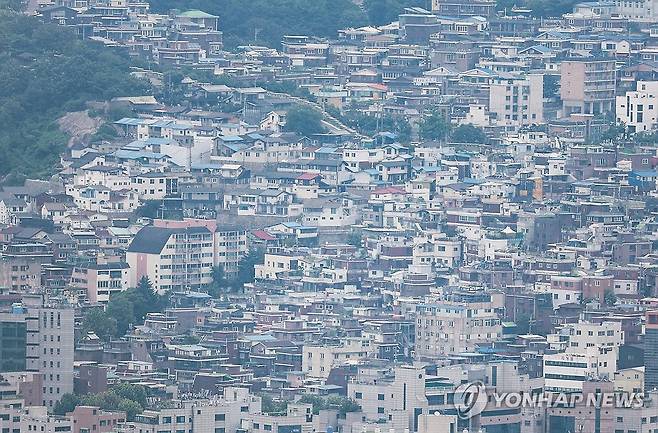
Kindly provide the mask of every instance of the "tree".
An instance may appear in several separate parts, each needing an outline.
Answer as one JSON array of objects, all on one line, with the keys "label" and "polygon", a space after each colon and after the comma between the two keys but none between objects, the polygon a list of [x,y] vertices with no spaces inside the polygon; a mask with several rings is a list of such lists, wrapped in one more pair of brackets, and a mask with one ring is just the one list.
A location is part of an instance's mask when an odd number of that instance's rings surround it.
[{"label": "tree", "polygon": [[652,131],[654,132],[649,132],[635,133],[632,137],[632,141],[636,144],[654,144],[658,143],[658,131]]},{"label": "tree", "polygon": [[322,124],[322,114],[315,110],[306,107],[296,106],[288,111],[285,128],[288,131],[294,132],[307,137],[325,132],[325,129]]},{"label": "tree", "polygon": [[623,124],[612,121],[609,125],[606,131],[601,134],[598,138],[597,142],[614,142],[623,136],[625,132],[625,127]]},{"label": "tree", "polygon": [[266,414],[285,413],[287,410],[288,401],[277,400],[275,401],[270,395],[266,394],[261,394],[261,411]]},{"label": "tree", "polygon": [[116,321],[117,325],[116,332],[116,336],[124,336],[129,329],[131,325],[136,324],[133,304],[126,296],[120,296],[122,293],[118,293],[111,296],[110,301],[107,307],[107,315]]},{"label": "tree", "polygon": [[[65,149],[68,138],[59,128],[57,120],[67,112],[84,110],[86,101],[108,100],[116,96],[147,94],[151,90],[146,82],[133,78],[130,74],[130,62],[127,56],[108,49],[99,43],[78,39],[73,30],[20,14],[4,13],[0,18],[0,116],[0,125],[11,127],[0,128],[0,180],[20,181],[26,177],[46,177],[51,175],[58,166],[60,153]],[[111,134],[105,127],[101,132]]]},{"label": "tree", "polygon": [[445,139],[450,131],[450,126],[443,114],[435,110],[424,117],[419,124],[419,134],[421,139],[426,140],[440,141]]},{"label": "tree", "polygon": [[367,15],[369,23],[373,25],[383,25],[398,20],[399,14],[403,12],[405,7],[419,6],[422,7],[426,7],[426,1],[422,0],[364,0],[363,5]]},{"label": "tree", "polygon": [[482,129],[472,125],[468,124],[463,124],[454,129],[451,135],[451,141],[457,143],[486,143],[487,139],[486,135]]},{"label": "tree", "polygon": [[347,241],[348,244],[356,247],[359,248],[362,246],[362,236],[359,232],[353,231],[352,230],[348,236]]},{"label": "tree", "polygon": [[515,322],[517,329],[517,334],[521,335],[528,334],[530,330],[530,322],[531,318],[530,315],[526,314],[527,313],[522,313],[516,318]]},{"label": "tree", "polygon": [[212,268],[212,277],[213,281],[208,288],[208,294],[216,298],[220,297],[226,290],[230,285],[229,281],[225,278],[225,274],[223,266],[219,265]]},{"label": "tree", "polygon": [[329,396],[326,402],[328,407],[333,407],[337,408],[340,416],[343,417],[348,413],[353,412],[357,412],[361,411],[361,406],[353,400],[349,398],[340,396]]},{"label": "tree", "polygon": [[136,402],[143,407],[146,407],[147,403],[147,393],[144,387],[142,386],[129,383],[122,383],[112,387],[112,391],[120,397],[124,399],[128,399]]},{"label": "tree", "polygon": [[128,331],[131,324],[135,324],[142,323],[147,314],[151,312],[161,312],[167,305],[169,300],[167,295],[159,295],[154,291],[151,283],[148,278],[142,277],[136,287],[111,295],[106,311],[107,315],[116,321],[117,325],[116,336],[123,336]]},{"label": "tree", "polygon": [[152,11],[166,14],[171,9],[200,9],[221,17],[221,29],[224,33],[224,44],[231,49],[240,45],[255,44],[264,45],[279,48],[283,35],[294,34],[315,35],[321,37],[335,37],[339,29],[351,27],[358,27],[368,24],[367,14],[351,0],[248,0],[153,0],[151,4]]},{"label": "tree", "polygon": [[99,128],[89,139],[90,143],[95,143],[112,140],[118,136],[118,133],[116,129],[113,125],[109,123],[105,123],[99,127]]},{"label": "tree", "polygon": [[543,98],[550,98],[558,96],[558,92],[560,85],[560,75],[553,75],[545,74],[543,81]]},{"label": "tree", "polygon": [[240,262],[239,264],[237,277],[235,281],[236,284],[241,286],[249,282],[253,281],[255,275],[255,271],[254,266],[257,264],[262,264],[264,259],[264,251],[261,249],[251,249],[248,253]]},{"label": "tree", "polygon": [[109,315],[101,308],[94,308],[85,315],[82,322],[82,331],[84,336],[89,332],[94,332],[101,340],[106,341],[117,335],[117,320]]},{"label": "tree", "polygon": [[326,401],[322,397],[315,395],[308,394],[303,396],[299,399],[299,403],[308,404],[312,404],[312,410],[314,415],[318,415],[320,410],[326,409]]},{"label": "tree", "polygon": [[116,410],[122,411],[126,412],[126,417],[127,421],[134,421],[136,415],[142,412],[144,408],[137,402],[127,399],[121,399],[116,406]]},{"label": "tree", "polygon": [[77,405],[96,406],[105,410],[122,411],[126,412],[128,421],[133,421],[136,414],[141,413],[147,405],[147,393],[143,386],[126,383],[122,383],[114,386],[107,391],[101,393],[80,395],[72,394],[64,394],[59,402],[54,406],[53,412],[58,415],[63,415],[74,410]]},{"label": "tree", "polygon": [[617,301],[617,297],[613,289],[606,289],[604,293],[604,301],[605,305],[609,306],[613,306],[615,305]]},{"label": "tree", "polygon": [[145,200],[135,211],[135,215],[139,217],[144,217],[154,219],[158,217],[158,213],[163,202],[159,200]]},{"label": "tree", "polygon": [[74,410],[76,406],[80,404],[80,398],[76,395],[71,393],[67,393],[61,396],[63,397],[54,405],[53,409],[53,413],[57,415],[63,416],[70,412]]}]

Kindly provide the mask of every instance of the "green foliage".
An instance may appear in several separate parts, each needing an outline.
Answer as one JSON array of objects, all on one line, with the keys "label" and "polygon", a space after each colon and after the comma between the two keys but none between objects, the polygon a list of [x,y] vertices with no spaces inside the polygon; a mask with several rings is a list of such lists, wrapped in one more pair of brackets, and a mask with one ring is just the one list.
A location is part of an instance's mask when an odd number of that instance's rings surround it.
[{"label": "green foliage", "polygon": [[543,97],[546,98],[556,97],[559,96],[558,94],[560,82],[560,77],[557,75],[553,75],[545,74],[543,81]]},{"label": "green foliage", "polygon": [[622,124],[618,124],[615,122],[611,122],[607,130],[601,134],[598,138],[597,142],[601,143],[602,142],[613,142],[623,137],[625,133],[625,126]]},{"label": "green foliage", "polygon": [[322,37],[335,37],[339,29],[365,25],[367,21],[366,13],[350,0],[213,0],[156,0],[150,3],[155,12],[167,13],[171,9],[187,10],[192,9],[200,9],[219,16],[220,27],[224,34],[224,42],[227,47],[233,48],[239,45],[254,44],[278,47],[284,35],[314,35]]},{"label": "green foliage", "polygon": [[314,415],[318,415],[319,411],[326,408],[326,403],[324,399],[317,395],[313,395],[309,394],[303,396],[299,399],[299,403],[308,404],[312,404],[313,408],[312,409]]},{"label": "green foliage", "polygon": [[124,291],[112,295],[105,311],[98,309],[91,310],[83,319],[83,332],[94,331],[102,339],[106,341],[113,337],[122,337],[129,329],[130,325],[142,323],[147,313],[152,312],[160,312],[165,308],[168,302],[168,296],[155,293],[149,280],[143,276],[136,288],[130,288]]},{"label": "green foliage", "polygon": [[617,301],[617,297],[613,289],[606,289],[604,293],[604,301],[605,305],[610,306],[614,306]]},{"label": "green foliage", "polygon": [[368,136],[373,136],[379,132],[390,132],[396,134],[399,142],[408,143],[411,138],[411,124],[403,117],[397,117],[386,115],[380,119],[363,113],[357,109],[348,110],[343,116],[337,110],[329,112],[338,118],[351,128],[355,129],[361,133]]},{"label": "green foliage", "polygon": [[482,129],[473,125],[468,124],[464,124],[459,126],[452,131],[451,137],[451,141],[457,143],[486,143],[487,139],[486,135]]},{"label": "green foliage", "polygon": [[63,397],[56,404],[53,409],[53,412],[57,415],[64,415],[69,412],[73,411],[78,404],[80,404],[80,397],[74,394],[67,393],[61,396]]},{"label": "green foliage", "polygon": [[296,106],[288,111],[285,128],[288,131],[294,132],[307,137],[325,132],[325,129],[322,124],[322,114],[319,112],[310,108],[300,106]]},{"label": "green foliage", "polygon": [[437,111],[434,111],[423,117],[419,124],[419,134],[421,139],[426,140],[440,141],[445,139],[449,133],[451,127],[444,115]]},{"label": "green foliage", "polygon": [[220,264],[219,266],[214,266],[212,270],[212,276],[213,282],[209,285],[208,290],[208,294],[216,298],[220,298],[230,287],[230,282],[226,278],[226,276],[223,268]]},{"label": "green foliage", "polygon": [[362,234],[356,231],[351,231],[347,238],[347,244],[354,246],[358,248],[362,247],[363,243]]},{"label": "green foliage", "polygon": [[554,0],[550,1],[542,0],[497,0],[497,9],[500,10],[507,9],[508,13],[510,12],[511,8],[515,6],[524,7],[532,10],[532,15],[536,17],[558,17],[573,10],[573,6],[581,0]]},{"label": "green foliage", "polygon": [[133,303],[129,300],[127,296],[120,296],[121,292],[112,296],[106,310],[106,314],[111,318],[115,320],[117,324],[116,332],[115,336],[118,337],[125,335],[131,325],[136,324]]},{"label": "green foliage", "polygon": [[0,0],[0,13],[7,11],[20,12],[24,10],[26,3],[21,0]]},{"label": "green foliage", "polygon": [[313,405],[313,413],[317,415],[320,410],[329,409],[337,409],[340,416],[344,417],[346,413],[353,412],[357,412],[361,410],[361,407],[353,400],[346,397],[334,395],[324,398],[320,396],[312,395],[303,395],[298,402]]},{"label": "green foliage", "polygon": [[270,395],[266,394],[261,394],[261,411],[265,414],[269,414],[286,413],[287,409],[288,402],[281,400],[274,400]]},{"label": "green foliage", "polygon": [[338,409],[340,415],[344,417],[346,413],[358,412],[362,409],[359,404],[353,400],[349,398],[340,396],[331,396],[327,398],[327,406]]},{"label": "green foliage", "polygon": [[103,141],[108,141],[113,139],[117,137],[118,133],[116,129],[113,125],[109,123],[105,123],[99,127],[99,128],[89,139],[90,143],[95,143]]},{"label": "green foliage", "polygon": [[262,264],[264,261],[264,250],[260,249],[251,249],[248,253],[240,262],[238,268],[238,274],[234,284],[242,287],[245,283],[252,282],[255,276],[255,271],[254,266],[257,264]]},{"label": "green foliage", "polygon": [[375,25],[384,25],[398,20],[399,14],[403,12],[405,7],[410,7],[414,6],[425,7],[427,6],[427,2],[423,0],[364,0],[363,5],[367,15],[370,24]]},{"label": "green foliage", "polygon": [[213,281],[207,288],[208,294],[215,298],[219,298],[233,290],[238,292],[242,290],[245,283],[252,282],[255,276],[254,266],[257,264],[262,264],[264,260],[264,251],[261,249],[252,249],[240,260],[237,274],[228,279],[222,265],[213,267],[212,275]]},{"label": "green foliage", "polygon": [[146,391],[144,387],[127,383],[122,383],[112,387],[111,391],[117,394],[119,397],[133,401],[137,403],[142,407],[146,407],[147,403],[147,395]]},{"label": "green foliage", "polygon": [[114,317],[110,317],[106,312],[99,308],[94,308],[85,315],[82,322],[82,332],[84,336],[89,332],[93,332],[100,338],[105,341],[107,341],[112,337],[117,336],[117,321]]},{"label": "green foliage", "polygon": [[123,118],[130,117],[134,116],[134,113],[129,107],[120,105],[116,105],[109,108],[106,113],[106,116],[109,120],[114,122]]},{"label": "green foliage", "polygon": [[63,415],[74,410],[77,405],[96,406],[105,410],[126,411],[128,421],[134,421],[135,415],[142,412],[147,404],[147,396],[146,391],[143,386],[124,383],[115,386],[105,392],[97,394],[75,395],[77,394],[64,394],[59,402],[54,406],[53,411],[56,415]]},{"label": "green foliage", "polygon": [[531,319],[530,315],[525,313],[521,313],[523,314],[519,314],[515,321],[516,326],[518,335],[524,335],[530,333],[530,323]]},{"label": "green foliage", "polygon": [[138,217],[144,217],[154,219],[158,217],[158,212],[161,206],[162,202],[159,200],[147,200],[142,203],[135,211],[135,215]]},{"label": "green foliage", "polygon": [[202,340],[196,336],[188,334],[187,334],[180,337],[176,338],[176,344],[187,345],[193,345],[197,344]]},{"label": "green foliage", "polygon": [[654,132],[649,132],[637,133],[632,136],[632,141],[636,144],[654,144],[652,145],[658,144],[658,131],[652,131]]},{"label": "green foliage", "polygon": [[12,178],[31,177],[43,177],[51,174],[58,163],[60,154],[68,139],[59,129],[56,120],[68,111],[83,110],[85,102],[92,100],[106,100],[112,97],[146,93],[148,86],[129,75],[129,60],[99,44],[77,39],[73,31],[56,25],[41,23],[37,18],[8,13],[0,14],[0,111],[0,168],[0,178],[10,174]]}]

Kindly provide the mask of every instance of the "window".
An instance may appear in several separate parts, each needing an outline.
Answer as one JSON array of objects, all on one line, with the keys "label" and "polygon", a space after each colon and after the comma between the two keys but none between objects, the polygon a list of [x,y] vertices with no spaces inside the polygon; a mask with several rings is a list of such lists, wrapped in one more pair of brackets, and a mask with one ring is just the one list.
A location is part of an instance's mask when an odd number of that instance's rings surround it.
[{"label": "window", "polygon": [[215,421],[225,421],[225,414],[215,414]]},{"label": "window", "polygon": [[384,394],[378,394],[378,400],[380,401],[384,401],[385,397]]},{"label": "window", "polygon": [[384,408],[382,407],[378,407],[377,409],[377,413],[380,414],[384,414]]},{"label": "window", "polygon": [[356,392],[355,395],[355,399],[362,399],[362,393],[360,392]]},{"label": "window", "polygon": [[265,431],[271,431],[272,429],[272,425],[268,424],[264,424],[263,428],[264,428]]}]

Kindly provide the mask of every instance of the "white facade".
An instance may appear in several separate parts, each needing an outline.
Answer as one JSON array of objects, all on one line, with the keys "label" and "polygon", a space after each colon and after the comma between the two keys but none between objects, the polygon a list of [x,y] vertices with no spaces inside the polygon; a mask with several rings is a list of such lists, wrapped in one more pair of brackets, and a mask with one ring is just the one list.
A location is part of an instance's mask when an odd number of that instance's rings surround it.
[{"label": "white facade", "polygon": [[628,128],[629,132],[643,132],[655,130],[658,123],[658,81],[638,81],[637,86],[635,91],[627,91],[625,95],[620,95],[616,97],[616,105],[617,121],[624,124]]},{"label": "white facade", "polygon": [[635,0],[631,1],[625,0],[614,0],[614,12],[622,18],[626,18],[633,21],[654,22],[658,17],[658,0]]},{"label": "white facade", "polygon": [[543,122],[543,74],[529,74],[524,75],[496,78],[490,87],[489,104],[489,110],[492,115],[494,123],[499,126],[520,126],[534,124]]}]

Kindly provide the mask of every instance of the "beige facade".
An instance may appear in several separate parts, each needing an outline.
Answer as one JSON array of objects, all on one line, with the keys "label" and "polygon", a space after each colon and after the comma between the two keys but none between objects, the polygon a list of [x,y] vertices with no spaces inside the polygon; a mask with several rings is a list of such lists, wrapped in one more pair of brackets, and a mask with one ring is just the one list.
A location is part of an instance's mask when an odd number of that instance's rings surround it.
[{"label": "beige facade", "polygon": [[368,347],[362,339],[346,339],[343,345],[339,346],[318,346],[314,345],[308,346],[304,346],[302,353],[302,371],[312,377],[327,378],[333,367],[353,361],[358,361],[368,357]]},{"label": "beige facade", "polygon": [[586,58],[566,60],[561,63],[561,98],[563,102],[563,116],[567,117],[572,114],[591,114],[595,115],[613,113],[615,106],[616,72],[615,60],[609,59],[595,59]]},{"label": "beige facade", "polygon": [[474,350],[478,345],[486,345],[499,338],[502,334],[502,327],[500,318],[491,306],[479,305],[470,306],[459,304],[449,304],[421,304],[416,307],[416,331],[415,354],[416,358],[431,358],[470,351]]},{"label": "beige facade", "polygon": [[144,227],[135,237],[126,254],[126,260],[130,268],[130,286],[135,287],[142,277],[147,277],[151,282],[155,290],[162,292],[168,290],[197,289],[212,283],[213,251],[213,235],[206,227],[196,227],[173,229],[158,227]]}]

